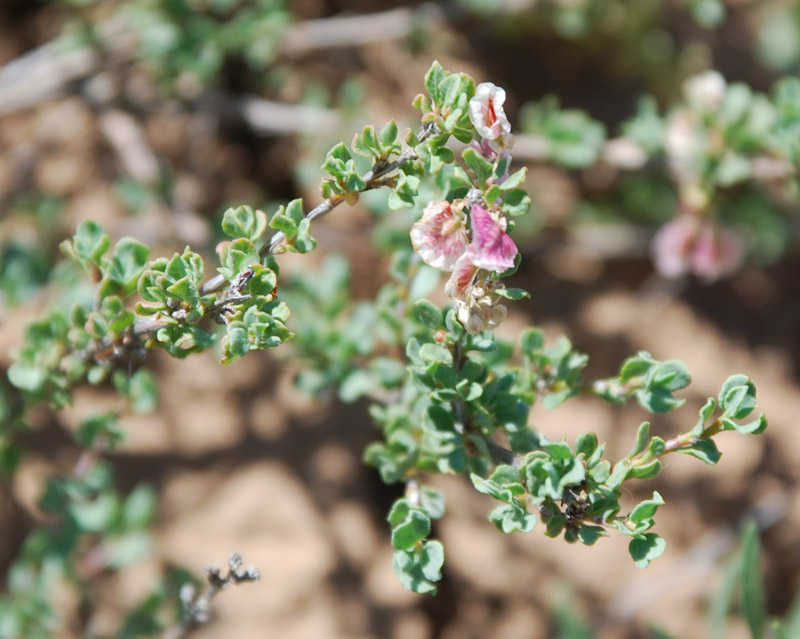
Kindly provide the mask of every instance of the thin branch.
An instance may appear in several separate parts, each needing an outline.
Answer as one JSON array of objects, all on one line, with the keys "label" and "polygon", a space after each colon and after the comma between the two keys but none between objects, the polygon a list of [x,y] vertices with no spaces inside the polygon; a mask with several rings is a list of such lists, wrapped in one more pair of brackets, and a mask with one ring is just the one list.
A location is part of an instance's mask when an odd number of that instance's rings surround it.
[{"label": "thin branch", "polygon": [[242,570],[243,562],[241,556],[233,551],[228,562],[228,575],[222,576],[220,567],[216,566],[206,568],[208,585],[198,595],[192,585],[188,584],[181,589],[180,596],[185,608],[185,617],[179,624],[169,629],[163,634],[161,639],[181,639],[189,634],[193,630],[209,621],[211,614],[210,604],[213,598],[227,586],[250,582],[260,579],[259,571],[253,567]]}]

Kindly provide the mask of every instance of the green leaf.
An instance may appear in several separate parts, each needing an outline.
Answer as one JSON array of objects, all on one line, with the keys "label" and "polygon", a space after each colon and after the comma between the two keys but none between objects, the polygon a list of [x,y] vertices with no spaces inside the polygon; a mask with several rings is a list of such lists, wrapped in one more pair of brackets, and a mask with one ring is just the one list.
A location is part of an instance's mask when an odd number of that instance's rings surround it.
[{"label": "green leaf", "polygon": [[261,239],[267,227],[267,216],[263,211],[255,210],[248,206],[240,206],[235,208],[228,208],[223,215],[222,225],[222,229],[225,234],[232,239],[245,238],[257,244]]},{"label": "green leaf", "polygon": [[399,550],[408,550],[424,538],[430,533],[431,525],[429,516],[421,510],[414,509],[410,511],[404,521],[392,530],[391,542],[394,547]]},{"label": "green leaf", "polygon": [[632,521],[638,523],[652,518],[655,514],[659,506],[665,503],[660,494],[656,491],[654,491],[653,496],[650,500],[646,500],[639,503],[630,514],[628,518]]},{"label": "green leaf", "polygon": [[124,434],[119,425],[117,417],[113,412],[108,414],[93,416],[82,421],[75,432],[75,438],[80,447],[87,449],[101,445],[104,448],[108,448],[123,438]]},{"label": "green leaf", "polygon": [[157,506],[157,495],[152,486],[145,484],[139,484],[128,496],[122,507],[122,524],[125,530],[134,529],[144,529],[151,523],[155,515]]},{"label": "green leaf", "polygon": [[444,316],[441,310],[431,302],[425,299],[420,299],[415,302],[414,307],[421,321],[429,328],[436,330],[441,329],[444,325]]},{"label": "green leaf", "polygon": [[115,496],[107,493],[102,493],[91,500],[81,501],[71,504],[68,509],[69,513],[77,528],[83,532],[102,532],[110,528],[118,513],[119,503]]},{"label": "green leaf", "polygon": [[651,384],[656,385],[666,390],[671,391],[682,389],[689,385],[691,381],[691,377],[687,368],[684,363],[679,360],[669,360],[659,364],[652,373],[652,379]]},{"label": "green leaf", "polygon": [[453,361],[452,355],[448,349],[437,344],[429,343],[425,343],[419,350],[419,356],[423,362],[430,363],[437,362],[452,365]]},{"label": "green leaf", "polygon": [[430,423],[437,431],[444,432],[455,432],[455,417],[452,412],[443,406],[435,404],[431,404],[426,411],[426,415]]},{"label": "green leaf", "polygon": [[62,248],[87,267],[90,264],[99,264],[100,258],[106,253],[110,246],[110,240],[101,227],[95,222],[91,220],[85,220],[80,223],[72,240],[71,245],[63,245]]},{"label": "green leaf", "polygon": [[491,177],[493,168],[491,163],[477,151],[473,148],[469,147],[462,152],[462,157],[467,167],[473,171],[476,176],[477,183],[481,185],[485,184],[487,180]]},{"label": "green leaf", "polygon": [[523,189],[514,189],[506,192],[500,207],[505,214],[514,217],[522,216],[527,213],[531,205],[531,198]]},{"label": "green leaf", "polygon": [[394,120],[392,118],[381,131],[379,135],[379,141],[383,147],[389,147],[394,144],[397,138],[398,130],[397,126]]},{"label": "green leaf", "polygon": [[509,534],[517,531],[526,533],[531,531],[535,527],[537,520],[536,515],[530,514],[515,500],[511,503],[498,506],[489,514],[489,521],[495,524],[498,529],[505,534]]},{"label": "green leaf", "polygon": [[108,563],[110,568],[118,568],[146,558],[152,551],[152,541],[151,537],[148,533],[141,531],[135,531],[124,534],[107,537],[103,543],[103,547],[104,555]]},{"label": "green leaf", "polygon": [[584,454],[584,459],[589,459],[598,447],[598,441],[597,437],[594,433],[591,432],[585,433],[578,436],[575,442],[575,454]]},{"label": "green leaf", "polygon": [[691,447],[684,449],[679,449],[679,452],[693,456],[710,465],[715,465],[721,457],[721,453],[712,439],[698,439]]},{"label": "green leaf", "polygon": [[338,394],[341,401],[347,403],[351,403],[364,396],[368,396],[376,386],[376,381],[373,375],[368,371],[361,369],[355,369],[344,377],[339,386]]},{"label": "green leaf", "polygon": [[719,395],[719,403],[720,407],[726,414],[734,419],[741,419],[747,416],[755,409],[756,403],[756,390],[754,385],[750,378],[741,374],[730,376],[723,385]]},{"label": "green leaf", "polygon": [[645,464],[633,467],[630,472],[629,477],[643,479],[652,479],[659,476],[662,465],[659,459],[654,459]]},{"label": "green leaf", "polygon": [[751,636],[755,639],[762,637],[766,614],[765,598],[761,573],[761,552],[758,528],[755,521],[750,521],[745,527],[743,534],[742,546],[741,605],[743,614],[750,630]]},{"label": "green leaf", "polygon": [[654,533],[645,533],[632,539],[629,545],[629,552],[634,561],[635,565],[640,568],[646,568],[652,560],[660,556],[664,551],[666,547],[666,542],[658,535]]},{"label": "green leaf", "polygon": [[713,398],[709,398],[699,412],[699,417],[698,421],[689,434],[695,436],[699,436],[703,433],[706,424],[716,408],[716,402]]},{"label": "green leaf", "polygon": [[708,617],[708,633],[709,639],[727,639],[727,624],[731,613],[735,593],[738,589],[741,575],[742,562],[740,552],[734,557],[729,559],[723,563],[722,578],[719,585],[715,589],[710,599]]},{"label": "green leaf", "polygon": [[530,294],[523,289],[519,288],[509,288],[503,287],[497,289],[493,292],[499,296],[513,301],[519,300],[525,298],[530,298]]},{"label": "green leaf", "polygon": [[435,582],[441,580],[441,568],[444,562],[444,550],[442,544],[435,540],[428,540],[421,549],[417,548],[413,551],[395,550],[392,565],[395,574],[403,585],[411,591],[423,594],[435,594],[436,590]]},{"label": "green leaf", "polygon": [[649,389],[636,389],[635,395],[640,405],[647,410],[654,413],[665,413],[680,407],[684,404],[686,400],[675,398],[671,391],[658,387],[654,387]]},{"label": "green leaf", "polygon": [[527,167],[523,167],[505,179],[499,186],[500,190],[507,191],[517,188],[523,183],[527,175]]},{"label": "green leaf", "polygon": [[124,237],[117,242],[108,270],[108,274],[112,281],[122,287],[125,295],[132,293],[136,288],[137,282],[145,267],[150,253],[149,247],[129,237]]},{"label": "green leaf", "polygon": [[431,487],[426,486],[422,486],[419,493],[420,501],[420,506],[427,514],[430,518],[435,519],[441,518],[444,514],[445,510],[445,502],[444,495],[439,491]]},{"label": "green leaf", "polygon": [[48,372],[45,368],[23,362],[13,362],[8,370],[8,378],[12,385],[19,389],[32,392],[36,392],[42,389],[48,377]]},{"label": "green leaf", "polygon": [[640,426],[638,430],[635,444],[632,450],[627,456],[632,458],[645,450],[650,440],[650,422],[643,422]]},{"label": "green leaf", "polygon": [[578,531],[578,538],[584,545],[591,546],[601,537],[608,536],[608,532],[603,527],[582,523]]},{"label": "green leaf", "polygon": [[439,86],[445,77],[446,73],[438,61],[434,61],[424,77],[424,83],[427,92],[434,104],[438,104],[440,100],[440,95]]},{"label": "green leaf", "polygon": [[611,476],[606,480],[605,485],[609,488],[614,489],[619,487],[624,482],[631,470],[631,461],[627,458],[623,458],[617,462],[614,466]]},{"label": "green leaf", "polygon": [[534,328],[529,328],[522,332],[520,340],[522,353],[533,358],[534,354],[542,350],[544,346],[544,334],[542,330]]}]

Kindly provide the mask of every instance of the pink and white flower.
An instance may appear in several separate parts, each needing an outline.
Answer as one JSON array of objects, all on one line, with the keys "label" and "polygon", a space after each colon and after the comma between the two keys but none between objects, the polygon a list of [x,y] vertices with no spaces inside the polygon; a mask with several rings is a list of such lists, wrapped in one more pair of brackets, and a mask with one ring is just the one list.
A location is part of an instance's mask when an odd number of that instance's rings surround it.
[{"label": "pink and white flower", "polygon": [[[496,326],[505,318],[507,310],[496,291],[503,286],[496,281],[494,274],[503,272],[514,266],[518,249],[506,231],[505,220],[496,216],[481,205],[468,198],[453,205],[447,202],[433,202],[426,207],[421,219],[414,224],[411,230],[411,239],[415,250],[426,264],[438,269],[452,272],[445,286],[445,293],[454,301],[458,318],[467,331],[474,334]],[[467,230],[465,216],[462,212],[471,201],[470,218],[471,242]]]},{"label": "pink and white flower", "polygon": [[412,226],[410,234],[413,247],[425,263],[434,268],[447,271],[452,271],[457,261],[466,250],[468,239],[464,217],[462,213],[453,208],[448,201],[430,203],[424,210],[422,218]]},{"label": "pink and white flower", "polygon": [[506,97],[505,90],[487,81],[478,85],[474,96],[469,102],[469,116],[472,123],[478,132],[484,139],[493,140],[510,135],[511,127],[503,108]]},{"label": "pink and white flower", "polygon": [[737,270],[744,258],[744,245],[740,237],[732,230],[718,227],[709,222],[704,222],[694,216],[682,215],[676,219],[663,226],[653,238],[652,249],[654,262],[657,270],[666,277],[676,277],[690,272],[706,282],[714,281]]}]

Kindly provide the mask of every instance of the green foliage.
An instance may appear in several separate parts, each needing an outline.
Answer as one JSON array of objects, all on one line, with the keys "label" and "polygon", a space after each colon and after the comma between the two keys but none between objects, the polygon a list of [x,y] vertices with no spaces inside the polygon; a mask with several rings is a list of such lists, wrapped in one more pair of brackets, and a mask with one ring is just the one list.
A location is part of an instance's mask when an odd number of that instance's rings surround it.
[{"label": "green foliage", "polygon": [[544,157],[551,162],[570,168],[583,168],[596,163],[606,138],[605,127],[599,122],[593,120],[582,111],[570,109],[561,109],[557,98],[549,97],[537,103],[526,104],[520,111],[520,126],[524,132],[538,136],[544,145]]},{"label": "green foliage", "polygon": [[215,85],[227,59],[243,59],[254,75],[268,70],[277,55],[282,33],[290,20],[287,8],[282,0],[260,0],[253,2],[232,0],[207,3],[203,5],[181,2],[138,2],[123,3],[120,14],[136,36],[136,57],[164,87],[174,90],[183,82],[184,86],[190,81],[200,86]]}]

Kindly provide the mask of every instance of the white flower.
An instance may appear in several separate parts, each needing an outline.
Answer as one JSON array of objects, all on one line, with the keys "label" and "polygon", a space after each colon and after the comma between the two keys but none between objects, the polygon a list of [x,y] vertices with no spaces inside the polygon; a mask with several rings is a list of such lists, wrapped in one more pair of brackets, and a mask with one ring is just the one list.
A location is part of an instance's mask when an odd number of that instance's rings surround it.
[{"label": "white flower", "polygon": [[510,134],[511,127],[502,107],[506,98],[505,90],[491,83],[487,82],[477,85],[475,95],[469,102],[469,117],[474,127],[483,138],[489,140],[494,140]]}]

